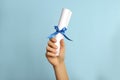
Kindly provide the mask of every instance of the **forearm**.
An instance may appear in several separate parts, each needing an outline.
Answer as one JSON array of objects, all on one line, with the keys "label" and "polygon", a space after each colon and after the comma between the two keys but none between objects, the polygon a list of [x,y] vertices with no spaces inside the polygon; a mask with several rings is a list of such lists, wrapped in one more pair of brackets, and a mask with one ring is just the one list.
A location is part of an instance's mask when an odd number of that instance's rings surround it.
[{"label": "forearm", "polygon": [[59,65],[54,67],[55,74],[56,76],[56,80],[69,80],[67,73],[66,68],[64,63],[63,63]]}]

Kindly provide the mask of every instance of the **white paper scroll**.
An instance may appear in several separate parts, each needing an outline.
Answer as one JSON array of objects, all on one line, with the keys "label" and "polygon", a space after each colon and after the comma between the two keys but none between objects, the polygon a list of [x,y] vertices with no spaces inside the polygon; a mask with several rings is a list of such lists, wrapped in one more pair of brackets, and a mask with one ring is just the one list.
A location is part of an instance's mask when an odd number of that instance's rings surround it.
[{"label": "white paper scroll", "polygon": [[[60,30],[65,27],[67,28],[68,25],[71,17],[72,13],[69,9],[63,8],[62,10],[60,19],[58,24],[59,30]],[[58,33],[55,37],[57,41],[55,44],[56,44],[58,48],[57,47],[57,51],[56,55],[59,56],[60,42],[60,40],[64,38],[64,36],[62,34]]]}]

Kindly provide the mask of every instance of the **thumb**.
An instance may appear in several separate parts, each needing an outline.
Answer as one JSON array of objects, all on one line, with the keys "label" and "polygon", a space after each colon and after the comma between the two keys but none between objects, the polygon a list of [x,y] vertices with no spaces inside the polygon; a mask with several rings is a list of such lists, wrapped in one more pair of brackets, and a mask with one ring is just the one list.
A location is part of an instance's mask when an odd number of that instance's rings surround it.
[{"label": "thumb", "polygon": [[60,42],[60,53],[64,53],[65,51],[65,46],[64,39],[61,39]]}]

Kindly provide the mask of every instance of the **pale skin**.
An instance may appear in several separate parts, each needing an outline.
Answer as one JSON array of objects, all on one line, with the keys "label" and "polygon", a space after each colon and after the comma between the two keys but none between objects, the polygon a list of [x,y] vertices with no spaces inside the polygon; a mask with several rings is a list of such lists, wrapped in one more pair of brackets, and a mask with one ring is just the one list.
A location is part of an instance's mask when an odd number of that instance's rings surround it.
[{"label": "pale skin", "polygon": [[46,56],[48,60],[51,64],[53,67],[55,73],[56,79],[57,80],[69,80],[66,68],[64,61],[65,53],[65,44],[63,38],[60,42],[60,49],[59,53],[60,51],[59,56],[56,56],[56,52],[57,46],[55,44],[56,40],[57,39],[53,38],[49,40],[48,43],[48,44],[46,48]]}]

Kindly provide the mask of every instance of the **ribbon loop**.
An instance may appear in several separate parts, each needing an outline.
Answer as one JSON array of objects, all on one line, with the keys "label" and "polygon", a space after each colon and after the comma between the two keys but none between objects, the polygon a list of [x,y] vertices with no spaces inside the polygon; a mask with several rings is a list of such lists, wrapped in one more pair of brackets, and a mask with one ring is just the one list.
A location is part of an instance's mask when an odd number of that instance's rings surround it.
[{"label": "ribbon loop", "polygon": [[65,31],[68,29],[65,27],[60,30],[59,30],[58,26],[54,26],[54,27],[56,31],[57,32],[55,32],[48,36],[49,40],[50,39],[54,37],[59,33],[61,33],[67,40],[72,41],[72,40],[65,35]]}]

